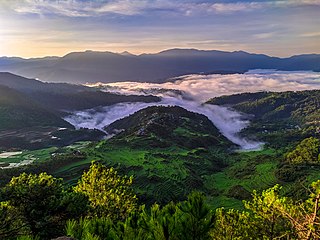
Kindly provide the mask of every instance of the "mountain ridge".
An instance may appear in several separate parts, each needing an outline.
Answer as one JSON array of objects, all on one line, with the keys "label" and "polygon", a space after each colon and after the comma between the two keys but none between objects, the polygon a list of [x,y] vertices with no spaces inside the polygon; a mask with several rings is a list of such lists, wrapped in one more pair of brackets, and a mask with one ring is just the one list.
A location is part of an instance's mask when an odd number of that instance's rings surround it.
[{"label": "mountain ridge", "polygon": [[80,85],[64,83],[49,83],[38,81],[40,80],[26,78],[7,72],[0,72],[0,86],[4,86],[17,91],[46,108],[59,113],[62,110],[80,110],[102,106],[110,105],[121,102],[156,102],[161,100],[157,97],[151,96],[139,96],[133,95],[127,96],[104,92],[100,91],[96,89]]},{"label": "mountain ridge", "polygon": [[306,54],[296,55],[285,58],[275,57],[262,54],[249,53],[244,51],[235,51],[231,52],[215,50],[206,50],[173,48],[165,50],[157,53],[134,55],[130,53],[115,53],[108,51],[101,52],[88,50],[83,52],[72,52],[60,57],[49,57],[30,59],[0,57],[0,71],[5,71],[31,78],[38,78],[44,81],[53,82],[84,83],[91,82],[102,82],[106,83],[111,82],[135,81],[140,82],[155,82],[159,83],[167,81],[171,78],[183,75],[215,72],[215,73],[232,71],[245,72],[251,69],[274,69],[291,71],[296,70],[309,70],[318,71],[320,68],[320,54]]}]

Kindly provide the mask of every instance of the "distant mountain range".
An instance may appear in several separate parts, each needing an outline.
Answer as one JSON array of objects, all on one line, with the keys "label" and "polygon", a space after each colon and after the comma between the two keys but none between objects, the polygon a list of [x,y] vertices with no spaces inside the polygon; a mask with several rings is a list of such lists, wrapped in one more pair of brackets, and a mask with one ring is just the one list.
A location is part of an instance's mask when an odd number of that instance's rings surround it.
[{"label": "distant mountain range", "polygon": [[87,51],[70,53],[62,57],[50,57],[27,59],[12,57],[4,57],[0,58],[0,71],[5,71],[31,78],[38,78],[43,81],[52,82],[82,83],[91,82],[105,82],[103,83],[122,81],[155,82],[164,82],[171,78],[187,74],[232,73],[240,73],[245,72],[251,69],[274,69],[291,71],[296,70],[305,70],[320,71],[320,54],[311,54],[299,55],[286,58],[271,57],[263,54],[253,54],[241,51],[228,52],[212,50],[208,51],[193,49],[170,49],[154,54],[148,54],[134,55],[127,52],[121,53]]}]

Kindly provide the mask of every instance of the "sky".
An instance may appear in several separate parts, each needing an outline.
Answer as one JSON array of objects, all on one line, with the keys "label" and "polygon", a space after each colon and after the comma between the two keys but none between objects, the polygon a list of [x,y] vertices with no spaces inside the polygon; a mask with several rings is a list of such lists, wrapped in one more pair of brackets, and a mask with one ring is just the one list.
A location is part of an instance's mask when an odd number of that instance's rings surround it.
[{"label": "sky", "polygon": [[261,53],[273,56],[285,57],[305,53],[320,53],[320,0],[257,0],[253,1],[243,0],[210,1],[197,0],[34,0],[0,0],[0,56],[17,56],[26,58],[48,56],[62,56],[70,52],[87,50],[121,52],[128,51],[135,54],[148,53],[153,53],[172,48],[194,48],[207,50],[211,49],[229,51],[236,51],[241,50],[256,53]]}]

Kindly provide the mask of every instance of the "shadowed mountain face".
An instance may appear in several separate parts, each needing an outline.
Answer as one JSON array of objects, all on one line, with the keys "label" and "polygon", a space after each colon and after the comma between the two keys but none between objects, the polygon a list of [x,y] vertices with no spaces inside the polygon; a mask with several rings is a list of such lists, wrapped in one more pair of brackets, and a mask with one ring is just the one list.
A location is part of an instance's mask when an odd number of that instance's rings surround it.
[{"label": "shadowed mountain face", "polygon": [[260,54],[252,54],[241,51],[232,52],[214,51],[205,51],[193,49],[171,49],[155,54],[143,54],[138,56],[127,53],[118,54],[109,52],[95,52],[91,51],[71,53],[61,58],[56,57],[35,59],[7,58],[0,58],[0,71],[7,71],[27,77],[38,78],[45,81],[54,82],[84,83],[89,82],[105,82],[128,81],[153,82],[163,82],[170,78],[182,75],[196,73],[221,73],[244,72],[250,69],[259,69],[300,70],[320,70],[320,55],[314,54],[294,56],[289,58],[281,58],[271,57]]},{"label": "shadowed mountain face", "polygon": [[89,130],[85,129],[79,130],[75,130],[71,124],[62,119],[61,115],[64,115],[66,111],[78,110],[103,106],[124,102],[150,102],[159,101],[159,97],[149,96],[124,96],[102,92],[94,89],[82,86],[63,83],[46,83],[33,79],[29,79],[9,73],[0,73],[0,150],[13,148],[34,149],[42,148],[50,146],[62,146],[70,144],[77,141],[92,140],[100,140],[105,134],[97,130]]},{"label": "shadowed mountain face", "polygon": [[73,128],[70,124],[63,120],[52,112],[47,110],[31,99],[24,95],[19,92],[4,86],[0,86],[0,130],[7,129],[13,129],[29,127],[50,126],[62,127],[66,127]]},{"label": "shadowed mountain face", "polygon": [[5,86],[15,90],[23,94],[30,99],[43,107],[54,111],[65,110],[79,110],[101,106],[105,106],[123,102],[155,102],[161,100],[157,97],[151,96],[136,96],[132,95],[128,96],[113,94],[99,91],[95,89],[79,85],[74,85],[63,83],[46,83],[33,79],[29,79],[9,73],[0,73],[0,86]]}]

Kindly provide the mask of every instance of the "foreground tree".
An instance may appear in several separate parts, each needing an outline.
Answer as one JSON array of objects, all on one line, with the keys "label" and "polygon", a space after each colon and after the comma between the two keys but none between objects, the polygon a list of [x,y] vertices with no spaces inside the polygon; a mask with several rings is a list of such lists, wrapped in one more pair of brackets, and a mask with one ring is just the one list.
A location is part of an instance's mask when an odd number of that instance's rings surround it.
[{"label": "foreground tree", "polygon": [[213,227],[214,223],[214,216],[208,205],[205,202],[205,197],[203,193],[197,192],[193,192],[189,195],[187,200],[178,204],[178,207],[182,213],[181,222],[181,232],[180,230],[181,239],[196,240],[204,240],[209,238],[209,230]]},{"label": "foreground tree", "polygon": [[23,221],[19,211],[14,207],[10,206],[8,202],[0,202],[0,239],[11,239],[18,235],[26,234],[28,233],[28,229],[24,221]]},{"label": "foreground tree", "polygon": [[253,199],[250,201],[244,201],[244,205],[247,210],[251,213],[251,218],[249,222],[251,230],[258,239],[276,239],[289,238],[291,239],[295,237],[295,235],[289,220],[283,214],[279,209],[292,209],[294,203],[289,199],[285,197],[280,196],[279,191],[280,193],[281,187],[277,185],[273,187],[263,191],[260,195],[255,190],[252,195]]},{"label": "foreground tree", "polygon": [[299,202],[294,205],[291,205],[291,207],[280,205],[277,207],[277,211],[281,213],[285,219],[286,218],[291,223],[293,230],[296,234],[298,239],[302,239],[306,240],[313,239],[320,239],[320,202],[319,204],[320,198],[320,180],[311,184],[311,193],[309,198],[304,202]]},{"label": "foreground tree", "polygon": [[215,215],[216,219],[214,227],[210,229],[210,234],[213,240],[238,240],[242,239],[251,240],[257,240],[256,233],[256,228],[253,227],[251,223],[251,217],[249,212],[236,210],[232,209],[227,209],[221,208],[216,210]]},{"label": "foreground tree", "polygon": [[117,171],[112,168],[108,168],[99,163],[92,162],[89,171],[84,173],[74,189],[75,192],[84,194],[88,197],[91,208],[90,215],[97,217],[107,217],[113,220],[124,219],[137,208],[137,198],[131,187],[132,183],[132,177],[128,177],[126,176],[122,177],[117,174]]},{"label": "foreground tree", "polygon": [[52,176],[45,173],[37,174],[28,174],[24,173],[19,176],[13,178],[3,190],[3,196],[9,207],[8,209],[15,210],[19,219],[19,226],[23,226],[28,229],[31,235],[38,236],[42,239],[49,239],[62,233],[63,233],[63,227],[67,219],[71,217],[75,217],[81,215],[86,207],[86,198],[79,194],[65,192],[61,179],[57,179]]}]

